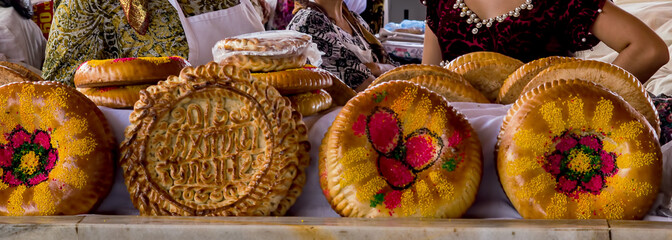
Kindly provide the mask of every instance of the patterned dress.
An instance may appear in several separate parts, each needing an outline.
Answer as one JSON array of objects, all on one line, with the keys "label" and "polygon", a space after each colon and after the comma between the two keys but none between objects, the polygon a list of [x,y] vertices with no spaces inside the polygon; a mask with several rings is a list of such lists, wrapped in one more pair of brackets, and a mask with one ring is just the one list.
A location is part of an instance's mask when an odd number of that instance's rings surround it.
[{"label": "patterned dress", "polygon": [[[356,88],[369,77],[374,77],[368,67],[362,63],[354,52],[346,47],[346,43],[355,45],[361,49],[368,48],[368,43],[364,41],[363,37],[359,37],[357,34],[351,35],[347,32],[336,25],[322,12],[311,9],[300,9],[286,28],[289,30],[293,30],[305,33],[311,35],[313,42],[317,44],[319,50],[325,53],[322,57],[323,62],[320,67],[336,75],[348,85],[352,88]],[[351,12],[369,32],[368,25],[357,13]],[[374,62],[379,62],[374,53]]]},{"label": "patterned dress", "polygon": [[[152,0],[147,3],[150,14],[150,21],[147,33],[143,35],[138,34],[127,21],[119,0],[62,0],[54,2],[54,17],[47,45],[45,61],[43,68],[43,76],[46,80],[57,81],[73,86],[73,76],[78,66],[83,62],[94,59],[105,59],[135,57],[166,56],[175,56],[188,57],[188,44],[176,10],[167,0]],[[223,9],[239,4],[239,0],[178,0],[186,16],[193,16]]]},{"label": "patterned dress", "polygon": [[427,12],[427,25],[437,36],[444,60],[449,61],[463,54],[476,51],[495,51],[518,59],[525,62],[549,56],[572,56],[574,52],[589,49],[600,41],[590,33],[590,28],[600,12],[606,0],[578,0],[532,1],[533,6],[531,10],[520,10],[520,17],[509,17],[500,22],[496,21],[489,27],[481,26],[476,34],[472,33],[477,23],[467,24],[468,17],[460,17],[461,8],[454,9],[455,0],[426,0]]}]

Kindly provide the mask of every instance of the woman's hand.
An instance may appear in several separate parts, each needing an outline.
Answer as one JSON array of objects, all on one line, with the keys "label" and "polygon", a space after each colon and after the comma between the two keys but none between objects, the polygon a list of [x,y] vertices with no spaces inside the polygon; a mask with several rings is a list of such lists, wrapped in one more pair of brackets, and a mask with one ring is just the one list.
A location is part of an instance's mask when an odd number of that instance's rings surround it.
[{"label": "woman's hand", "polygon": [[609,47],[620,53],[613,63],[614,64],[620,66],[637,77],[639,81],[643,84],[661,67],[669,61],[669,53],[664,42],[657,34],[641,21],[618,7],[610,1],[606,1],[602,13],[599,14],[591,30],[596,37],[602,41]]},{"label": "woman's hand", "polygon": [[368,63],[364,63],[371,71],[375,78],[390,70],[394,68],[395,68],[395,66],[390,64],[385,64],[379,63],[372,62]]}]

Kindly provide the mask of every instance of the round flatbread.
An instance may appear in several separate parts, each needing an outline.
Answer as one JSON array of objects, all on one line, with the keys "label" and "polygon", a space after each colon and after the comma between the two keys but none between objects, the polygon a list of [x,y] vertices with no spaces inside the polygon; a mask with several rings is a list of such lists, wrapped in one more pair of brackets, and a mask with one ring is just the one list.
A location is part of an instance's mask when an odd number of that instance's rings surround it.
[{"label": "round flatbread", "polygon": [[506,78],[499,92],[496,102],[503,104],[512,104],[521,94],[526,85],[540,72],[553,65],[574,61],[582,61],[579,58],[554,56],[543,58],[532,61],[525,64],[520,67]]},{"label": "round flatbread", "polygon": [[252,77],[253,77],[260,81],[263,81],[277,89],[281,94],[286,95],[308,92],[329,87],[332,85],[332,79],[328,72],[310,65],[303,66],[305,67],[272,72],[256,73],[252,73]]},{"label": "round flatbread", "polygon": [[71,215],[88,213],[106,197],[114,181],[114,158],[117,148],[109,126],[104,116],[94,103],[73,88],[54,82],[41,81],[12,83],[0,87],[0,106],[4,107],[0,114],[0,131],[2,135],[0,143],[0,215],[20,216],[29,215]]},{"label": "round flatbread", "polygon": [[44,81],[40,76],[26,68],[18,64],[10,62],[4,61],[0,61],[0,85],[14,82],[29,81]]},{"label": "round flatbread", "polygon": [[455,80],[467,82],[461,75],[454,72],[438,66],[425,64],[407,64],[395,68],[383,74],[377,78],[370,84],[368,88],[370,88],[381,83],[387,82],[393,80],[409,80],[416,77],[424,75],[435,76],[441,76],[449,78]]},{"label": "round flatbread", "polygon": [[93,88],[77,88],[77,90],[84,94],[98,106],[103,106],[113,108],[132,108],[135,103],[139,100],[140,95],[140,91],[144,90],[151,85],[128,85],[124,86],[105,87]]},{"label": "round flatbread", "polygon": [[467,63],[472,62],[484,61],[485,60],[494,59],[506,65],[518,65],[520,66],[524,64],[519,60],[505,55],[500,53],[488,51],[477,51],[475,52],[471,52],[460,56],[452,60],[447,64],[446,63],[444,67],[449,70],[453,71],[459,67]]},{"label": "round flatbread", "polygon": [[154,84],[161,80],[165,80],[169,76],[179,74],[182,68],[191,65],[183,58],[176,55],[171,57],[148,57],[126,58],[98,60],[92,60],[85,62],[79,66],[74,75],[74,83],[76,87],[81,88],[101,87],[131,85]]},{"label": "round flatbread", "polygon": [[125,133],[126,138],[121,146],[122,156],[120,162],[132,201],[142,215],[188,215],[209,216],[252,215],[283,215],[298,197],[305,182],[304,170],[309,163],[307,131],[300,114],[292,109],[288,100],[262,81],[250,81],[250,71],[230,65],[222,66],[213,62],[196,68],[186,67],[179,76],[173,76],[141,92],[141,96],[130,116],[130,124]]},{"label": "round flatbread", "polygon": [[416,84],[405,81],[392,81],[378,85],[359,94],[344,106],[329,129],[322,143],[318,167],[321,183],[325,196],[336,212],[343,216],[356,217],[423,216],[428,217],[460,217],[473,202],[480,183],[482,168],[481,146],[476,133],[467,120],[447,103],[443,97]]},{"label": "round flatbread", "polygon": [[604,62],[592,60],[583,60],[564,63],[551,66],[541,72],[529,82],[523,90],[524,93],[545,83],[560,79],[579,79],[594,82],[607,88],[620,96],[645,117],[658,135],[661,130],[657,111],[643,85],[638,81],[636,77],[625,70],[615,65]]},{"label": "round flatbread", "polygon": [[500,59],[488,59],[484,60],[475,60],[456,67],[452,70],[461,75],[473,86],[486,96],[490,102],[495,102],[502,86],[508,76],[522,65],[522,63],[511,61],[503,61]]},{"label": "round flatbread", "polygon": [[497,171],[504,190],[516,209],[524,218],[613,219],[640,219],[645,216],[656,198],[661,181],[662,153],[655,133],[644,117],[619,96],[597,84],[581,80],[556,80],[529,91],[516,102],[505,117],[498,139],[497,158]]},{"label": "round flatbread", "polygon": [[213,53],[214,61],[223,64],[232,64],[240,67],[249,69],[253,72],[270,72],[303,67],[308,59],[305,53],[311,48],[312,38],[310,35],[294,31],[286,30],[274,30],[245,34],[232,37],[226,38],[217,42],[213,48]]},{"label": "round flatbread", "polygon": [[420,85],[441,95],[449,102],[467,102],[490,103],[490,102],[483,94],[468,83],[460,78],[456,78],[432,75],[423,75],[410,79],[409,81]]}]

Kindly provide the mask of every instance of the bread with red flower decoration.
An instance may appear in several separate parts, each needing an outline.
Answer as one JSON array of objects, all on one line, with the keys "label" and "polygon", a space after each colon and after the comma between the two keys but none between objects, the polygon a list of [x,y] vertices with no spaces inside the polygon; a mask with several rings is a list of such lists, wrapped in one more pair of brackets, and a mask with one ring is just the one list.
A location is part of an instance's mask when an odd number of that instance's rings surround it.
[{"label": "bread with red flower decoration", "polygon": [[401,217],[405,216],[428,217],[460,217],[474,201],[482,175],[482,157],[480,142],[476,133],[464,116],[448,105],[443,97],[419,85],[405,81],[391,81],[374,86],[359,94],[348,102],[339,113],[323,139],[318,166],[321,186],[326,197],[334,210],[342,216],[355,217]]},{"label": "bread with red flower decoration", "polygon": [[561,79],[546,83],[528,92],[515,102],[505,118],[498,137],[497,150],[497,171],[504,190],[514,206],[523,218],[570,219],[641,219],[648,213],[658,193],[661,181],[662,154],[655,131],[641,114],[619,96],[605,88],[589,81]]},{"label": "bread with red flower decoration", "polygon": [[86,214],[101,202],[109,192],[114,179],[114,156],[117,147],[105,117],[95,104],[73,88],[54,82],[19,82],[0,86],[0,105],[3,109],[0,113],[0,170],[0,215],[20,216],[31,215],[65,215]]}]

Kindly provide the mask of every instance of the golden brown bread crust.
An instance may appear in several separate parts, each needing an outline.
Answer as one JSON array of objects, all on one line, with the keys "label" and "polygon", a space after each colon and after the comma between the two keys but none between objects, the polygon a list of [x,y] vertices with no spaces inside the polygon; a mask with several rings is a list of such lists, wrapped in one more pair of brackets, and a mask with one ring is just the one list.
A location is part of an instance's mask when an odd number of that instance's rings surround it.
[{"label": "golden brown bread crust", "polygon": [[299,112],[303,116],[309,116],[324,110],[328,109],[332,103],[332,99],[330,95],[324,89],[320,89],[309,92],[302,93],[294,95],[287,96],[291,103],[293,108]]},{"label": "golden brown bread crust", "polygon": [[377,78],[370,84],[368,88],[370,88],[381,83],[387,82],[393,80],[409,80],[416,77],[424,75],[443,76],[453,79],[458,80],[466,81],[461,75],[454,72],[438,66],[426,64],[407,64],[395,68],[383,74]]},{"label": "golden brown bread crust", "polygon": [[4,61],[0,61],[0,85],[9,83],[13,82],[26,81],[43,81],[42,77],[26,68],[18,64],[10,62]]},{"label": "golden brown bread crust", "polygon": [[0,114],[0,130],[3,136],[0,165],[3,175],[0,181],[0,215],[71,215],[87,213],[100,203],[108,193],[112,185],[114,177],[114,158],[117,148],[109,126],[102,112],[89,100],[75,89],[56,82],[41,81],[12,83],[0,87],[0,105],[5,108]]},{"label": "golden brown bread crust", "polygon": [[497,154],[498,175],[505,191],[514,206],[524,218],[557,218],[640,219],[645,216],[657,195],[661,179],[661,151],[655,132],[641,115],[618,95],[595,83],[581,80],[556,80],[527,92],[515,103],[506,116],[498,137]]},{"label": "golden brown bread crust", "polygon": [[452,70],[457,73],[461,74],[468,82],[486,96],[490,102],[495,102],[499,93],[501,87],[508,76],[522,65],[522,63],[511,61],[502,61],[498,59],[489,59],[485,60],[475,60],[456,67]]},{"label": "golden brown bread crust", "polygon": [[392,81],[378,85],[359,94],[344,106],[325,135],[321,148],[319,166],[321,184],[326,198],[336,212],[343,216],[356,217],[420,216],[431,217],[460,217],[473,202],[480,183],[482,169],[481,146],[476,133],[465,118],[448,104],[441,96],[419,85],[405,81]]},{"label": "golden brown bread crust", "polygon": [[357,95],[357,92],[351,88],[336,76],[324,70],[322,70],[329,74],[332,79],[332,85],[323,90],[327,91],[332,98],[332,103],[338,106],[343,106],[352,98]]},{"label": "golden brown bread crust", "polygon": [[656,109],[643,85],[638,81],[636,77],[625,70],[615,65],[604,62],[592,60],[583,60],[554,65],[542,71],[527,84],[523,91],[524,92],[531,90],[544,83],[553,81],[559,79],[578,79],[591,81],[601,85],[614,92],[624,99],[647,119],[657,134],[660,134],[660,122]]},{"label": "golden brown bread crust", "polygon": [[507,56],[500,53],[488,51],[478,51],[474,52],[471,52],[460,56],[452,60],[444,66],[446,69],[454,71],[454,70],[463,65],[470,62],[487,60],[490,59],[494,59],[498,61],[507,65],[518,65],[520,66],[524,64],[520,60]]},{"label": "golden brown bread crust", "polygon": [[152,85],[128,85],[126,86],[105,87],[95,88],[78,88],[76,89],[85,95],[98,106],[103,106],[113,108],[132,108],[135,103],[139,100],[140,91],[145,89]]},{"label": "golden brown bread crust", "polygon": [[101,87],[130,85],[149,84],[154,84],[161,80],[165,80],[169,75],[178,75],[183,67],[191,66],[183,57],[176,56],[170,57],[147,57],[92,60],[85,62],[76,70],[74,77],[74,83],[76,87],[82,88]]},{"label": "golden brown bread crust", "polygon": [[307,57],[302,55],[298,55],[285,57],[265,56],[243,55],[232,55],[218,62],[222,65],[232,64],[242,68],[246,68],[253,72],[265,72],[280,71],[288,69],[303,67],[306,63]]},{"label": "golden brown bread crust", "polygon": [[239,51],[266,52],[273,52],[284,51],[288,49],[296,49],[305,48],[311,41],[311,36],[306,34],[301,34],[297,32],[296,34],[286,35],[279,39],[275,38],[270,35],[266,36],[252,37],[246,37],[242,38],[238,36],[223,39],[215,44],[214,48],[218,50]]},{"label": "golden brown bread crust", "polygon": [[524,88],[530,80],[543,70],[553,65],[573,61],[582,61],[578,58],[557,56],[551,56],[549,57],[543,58],[532,61],[525,64],[509,75],[504,82],[499,92],[496,102],[503,104],[509,104],[514,103],[516,99],[520,96]]},{"label": "golden brown bread crust", "polygon": [[317,90],[329,87],[332,85],[332,79],[327,71],[308,65],[300,68],[289,69],[281,71],[261,73],[252,73],[252,76],[258,80],[263,81],[277,89],[283,95],[295,94]]},{"label": "golden brown bread crust", "polygon": [[423,75],[410,79],[409,81],[420,85],[441,95],[449,102],[467,102],[490,103],[490,101],[480,92],[468,83],[460,78],[460,80],[450,77],[431,75]]},{"label": "golden brown bread crust", "polygon": [[[142,215],[190,215],[213,216],[246,215],[282,215],[296,200],[305,182],[304,169],[309,165],[307,130],[298,112],[293,111],[288,100],[262,81],[250,81],[250,71],[230,65],[222,66],[212,62],[196,68],[186,67],[178,77],[173,76],[141,92],[140,98],[129,118],[131,124],[125,131],[126,138],[121,147],[122,155],[120,162],[131,199]],[[184,174],[174,174],[176,170]]]}]

